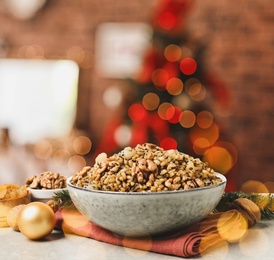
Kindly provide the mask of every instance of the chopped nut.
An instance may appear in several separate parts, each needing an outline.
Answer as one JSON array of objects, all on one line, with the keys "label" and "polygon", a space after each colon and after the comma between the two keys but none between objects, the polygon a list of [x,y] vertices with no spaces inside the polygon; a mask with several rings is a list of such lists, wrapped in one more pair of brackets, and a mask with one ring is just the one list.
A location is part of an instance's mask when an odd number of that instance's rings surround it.
[{"label": "chopped nut", "polygon": [[71,183],[76,186],[97,190],[108,190],[122,192],[130,192],[128,191],[140,192],[144,191],[151,192],[157,192],[171,190],[184,190],[217,184],[222,180],[216,176],[214,170],[209,167],[207,163],[202,162],[200,159],[194,158],[175,149],[167,151],[153,144],[145,143],[146,144],[136,146],[135,148],[127,147],[121,151],[109,157],[104,153],[100,154],[96,159],[93,167],[88,166],[83,168],[80,172],[75,173],[71,179]]}]

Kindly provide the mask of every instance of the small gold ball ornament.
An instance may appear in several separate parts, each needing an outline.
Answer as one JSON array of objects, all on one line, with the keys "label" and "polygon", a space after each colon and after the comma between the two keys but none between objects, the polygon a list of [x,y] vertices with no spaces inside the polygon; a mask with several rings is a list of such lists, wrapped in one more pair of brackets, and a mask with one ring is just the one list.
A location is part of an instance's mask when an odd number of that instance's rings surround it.
[{"label": "small gold ball ornament", "polygon": [[55,215],[53,211],[49,206],[44,203],[40,202],[31,202],[24,207],[20,213],[18,217],[18,227],[21,233],[31,240],[38,240],[43,238],[50,234],[54,228],[56,223],[56,219]]}]

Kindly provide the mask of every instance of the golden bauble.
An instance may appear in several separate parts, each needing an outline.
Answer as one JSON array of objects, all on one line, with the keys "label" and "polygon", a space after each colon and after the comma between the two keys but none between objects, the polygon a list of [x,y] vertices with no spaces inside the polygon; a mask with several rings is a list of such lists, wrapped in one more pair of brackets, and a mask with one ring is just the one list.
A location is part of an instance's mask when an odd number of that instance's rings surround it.
[{"label": "golden bauble", "polygon": [[21,233],[31,240],[38,240],[43,238],[50,234],[54,228],[56,223],[56,219],[55,215],[53,211],[49,206],[44,203],[40,202],[33,202],[28,204],[23,208],[18,217],[18,227]]}]

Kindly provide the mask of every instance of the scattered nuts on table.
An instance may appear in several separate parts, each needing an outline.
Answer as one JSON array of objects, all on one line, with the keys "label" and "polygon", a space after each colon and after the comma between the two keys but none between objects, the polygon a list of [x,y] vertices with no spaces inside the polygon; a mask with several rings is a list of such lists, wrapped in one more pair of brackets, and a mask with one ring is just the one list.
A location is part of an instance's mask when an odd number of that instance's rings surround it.
[{"label": "scattered nuts on table", "polygon": [[178,190],[186,190],[199,187],[213,185],[221,182],[221,179],[216,176],[214,170],[209,167],[207,163],[203,162],[199,158],[194,158],[177,150],[166,150],[150,143],[146,143],[133,148],[128,146],[118,153],[116,153],[109,157],[104,153],[99,154],[96,159],[93,167],[87,166],[72,176],[71,183],[76,186],[89,189],[96,190],[127,192],[156,192]]},{"label": "scattered nuts on table", "polygon": [[243,214],[243,215],[246,219],[248,223],[249,228],[253,227],[261,218],[261,212],[259,207],[252,201],[246,198],[239,198],[235,200],[234,200],[232,204],[232,207],[239,211],[239,212]]},{"label": "scattered nuts on table", "polygon": [[28,178],[25,183],[26,185],[26,187],[28,187],[32,189],[57,189],[66,188],[66,181],[67,177],[63,176],[62,176],[58,173],[54,173],[50,171],[45,171],[47,172],[43,172],[38,176],[34,175],[34,176]]}]

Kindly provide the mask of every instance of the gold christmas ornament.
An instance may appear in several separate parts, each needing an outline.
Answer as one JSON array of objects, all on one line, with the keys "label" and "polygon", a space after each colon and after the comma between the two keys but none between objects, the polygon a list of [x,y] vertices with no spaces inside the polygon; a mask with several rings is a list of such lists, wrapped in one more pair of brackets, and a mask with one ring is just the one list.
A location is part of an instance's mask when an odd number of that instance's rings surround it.
[{"label": "gold christmas ornament", "polygon": [[31,240],[38,240],[43,238],[50,234],[54,228],[56,223],[56,219],[55,215],[53,211],[49,206],[44,203],[40,202],[32,202],[25,206],[23,210],[20,213],[18,217],[18,227],[21,233]]}]

